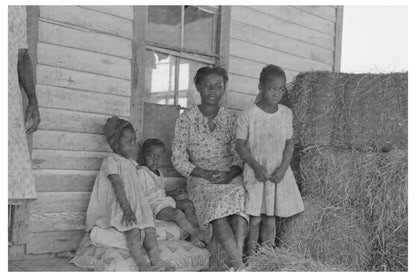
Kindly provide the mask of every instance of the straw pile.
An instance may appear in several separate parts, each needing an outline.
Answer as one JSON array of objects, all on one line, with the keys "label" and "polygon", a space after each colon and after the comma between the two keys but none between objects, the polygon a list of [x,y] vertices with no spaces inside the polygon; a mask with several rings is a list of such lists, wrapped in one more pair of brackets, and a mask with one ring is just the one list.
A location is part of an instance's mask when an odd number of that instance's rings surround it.
[{"label": "straw pile", "polygon": [[312,272],[335,271],[344,271],[347,269],[337,266],[332,266],[324,263],[318,262],[312,259],[304,257],[298,253],[287,248],[278,248],[262,247],[256,254],[249,258],[248,262],[247,271],[258,271],[267,272],[272,271],[295,272]]},{"label": "straw pile", "polygon": [[213,239],[210,243],[208,247],[209,250],[211,254],[209,267],[208,271],[227,271],[229,267],[227,264],[228,260],[229,260],[225,252],[219,243],[216,239]]},{"label": "straw pile", "polygon": [[369,262],[369,248],[367,232],[364,228],[360,227],[353,214],[344,212],[342,208],[331,205],[322,199],[314,198],[304,198],[305,211],[289,220],[282,225],[281,245],[295,251],[306,258],[312,259],[319,262],[341,267],[345,270],[362,271]]},{"label": "straw pile", "polygon": [[294,110],[294,125],[297,144],[304,146],[313,145],[320,145],[369,151],[389,150],[394,148],[407,149],[407,115],[408,105],[407,94],[408,82],[407,73],[375,74],[355,74],[320,72],[308,72],[299,74],[289,86],[289,98],[288,105]]},{"label": "straw pile", "polygon": [[388,153],[361,152],[342,150],[332,148],[326,149],[316,147],[304,151],[300,165],[300,169],[302,177],[303,194],[309,197],[318,197],[323,199],[331,205],[339,208],[348,213],[353,213],[362,226],[367,226],[369,231],[369,241],[372,246],[371,259],[366,269],[371,270],[407,271],[408,233],[407,226],[408,218],[407,187],[408,167],[407,152],[396,149]]}]

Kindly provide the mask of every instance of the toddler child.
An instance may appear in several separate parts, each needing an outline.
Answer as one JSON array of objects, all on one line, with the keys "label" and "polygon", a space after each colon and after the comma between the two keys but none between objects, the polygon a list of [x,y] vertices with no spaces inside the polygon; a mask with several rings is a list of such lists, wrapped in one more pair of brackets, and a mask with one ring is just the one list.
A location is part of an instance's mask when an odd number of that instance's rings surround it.
[{"label": "toddler child", "polygon": [[[135,131],[132,125],[127,121],[114,116],[108,119],[104,127],[104,134],[109,145],[114,153],[104,159],[94,185],[86,215],[86,227],[88,232],[95,226],[102,228],[114,228],[118,231],[124,233],[126,237],[128,246],[131,256],[141,271],[158,271],[162,270],[173,271],[175,267],[170,263],[166,261],[162,261],[160,257],[152,211],[149,203],[146,199],[144,190],[140,185],[139,175],[136,173],[138,165],[136,161],[138,150]],[[150,265],[145,258],[147,253],[150,259]]]},{"label": "toddler child", "polygon": [[[142,146],[142,152],[144,165],[138,169],[139,178],[145,192],[146,198],[150,204],[156,219],[166,221],[173,221],[183,230],[190,235],[190,242],[199,247],[204,247],[206,246],[203,240],[203,235],[195,224],[192,224],[188,218],[181,209],[176,208],[175,202],[173,198],[165,195],[163,176],[159,169],[166,153],[166,149],[164,143],[158,139],[153,138],[145,141]],[[194,208],[190,206],[189,203],[179,202],[183,208],[185,208],[187,214],[191,213],[191,219],[196,220],[195,212]]]},{"label": "toddler child", "polygon": [[289,217],[304,210],[303,202],[292,172],[290,166],[294,148],[292,120],[292,111],[287,107],[279,103],[286,92],[286,77],[284,72],[280,67],[273,65],[265,66],[260,75],[258,101],[251,107],[240,115],[237,122],[236,145],[237,151],[245,163],[243,175],[245,187],[247,191],[245,212],[250,215],[249,226],[249,233],[247,238],[246,251],[247,256],[252,255],[259,238],[262,244],[274,246],[276,234],[276,217]]}]

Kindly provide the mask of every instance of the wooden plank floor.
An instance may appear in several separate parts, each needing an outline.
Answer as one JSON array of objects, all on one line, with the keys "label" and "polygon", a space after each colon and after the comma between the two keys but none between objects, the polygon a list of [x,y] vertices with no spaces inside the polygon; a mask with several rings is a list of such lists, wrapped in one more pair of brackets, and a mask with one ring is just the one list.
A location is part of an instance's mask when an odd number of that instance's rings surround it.
[{"label": "wooden plank floor", "polygon": [[70,258],[60,258],[53,257],[49,258],[35,259],[27,260],[13,261],[9,261],[8,266],[8,272],[15,271],[44,271],[42,272],[49,271],[51,272],[62,271],[68,272],[73,271],[86,271],[85,269],[79,268],[69,262]]}]

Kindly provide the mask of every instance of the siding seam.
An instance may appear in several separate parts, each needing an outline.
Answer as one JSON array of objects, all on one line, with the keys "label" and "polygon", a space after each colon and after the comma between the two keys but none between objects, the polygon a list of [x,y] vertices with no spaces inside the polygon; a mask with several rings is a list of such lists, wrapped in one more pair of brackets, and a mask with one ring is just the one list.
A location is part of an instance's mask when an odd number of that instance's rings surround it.
[{"label": "siding seam", "polygon": [[123,95],[111,93],[108,93],[100,91],[95,91],[84,89],[76,89],[69,87],[54,85],[49,84],[37,83],[36,85],[42,86],[53,87],[59,88],[66,89],[74,91],[85,92],[96,93],[106,95],[118,96],[121,97],[130,98],[130,96],[128,95]]},{"label": "siding seam", "polygon": [[134,21],[130,18],[125,17],[118,15],[110,13],[103,11],[90,8],[85,6],[79,5],[74,5],[77,7],[92,11],[108,15],[123,19],[128,20],[132,22]]},{"label": "siding seam", "polygon": [[73,71],[85,73],[92,74],[99,76],[108,77],[125,81],[131,81],[131,79],[127,79],[113,76],[99,73],[88,71],[77,69],[67,67],[52,65],[50,64],[37,62],[38,65],[49,66],[49,67],[53,67],[66,70],[71,70]]},{"label": "siding seam", "polygon": [[333,23],[336,23],[336,21],[333,21],[327,18],[321,16],[317,14],[312,13],[306,10],[291,5],[290,7],[292,7],[296,9],[309,14],[314,16],[325,20]]},{"label": "siding seam", "polygon": [[232,38],[235,40],[241,41],[250,44],[255,45],[260,47],[270,49],[279,52],[296,57],[309,61],[313,61],[324,65],[334,66],[331,64],[330,64],[310,58],[294,54],[284,51],[267,46],[266,46],[259,44],[251,42],[237,38]]},{"label": "siding seam", "polygon": [[232,21],[247,25],[253,27],[254,27],[261,30],[267,31],[274,34],[281,36],[297,41],[323,49],[329,51],[334,51],[331,49],[329,49],[319,45],[315,44],[299,39],[292,37],[279,33],[267,29],[263,29],[258,27],[254,25],[249,24],[235,19],[232,19]]},{"label": "siding seam", "polygon": [[251,7],[253,6],[244,6],[250,9],[266,15],[270,16],[274,18],[278,18],[279,19],[290,23],[297,26],[310,30],[314,31],[329,37],[333,37],[332,35],[309,27],[305,25],[300,24],[286,19],[276,16],[254,8]]},{"label": "siding seam", "polygon": [[293,24],[299,26],[303,27],[307,29],[312,30],[325,35],[332,37],[333,36],[329,33],[321,31],[321,30],[306,26],[296,22],[291,21],[287,19],[277,16],[274,15],[270,13],[268,13],[264,11],[254,8],[252,7],[254,6],[245,6],[247,7],[258,12],[274,17]]}]

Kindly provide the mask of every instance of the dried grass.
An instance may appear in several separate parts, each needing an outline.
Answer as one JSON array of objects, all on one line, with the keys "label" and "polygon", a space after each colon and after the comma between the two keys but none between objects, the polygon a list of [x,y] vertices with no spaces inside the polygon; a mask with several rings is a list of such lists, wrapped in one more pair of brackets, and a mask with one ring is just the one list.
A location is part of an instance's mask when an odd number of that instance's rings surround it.
[{"label": "dried grass", "polygon": [[305,72],[297,75],[289,85],[288,105],[294,110],[294,126],[297,144],[304,146],[312,145],[331,146],[361,150],[378,150],[396,148],[407,149],[407,127],[408,119],[407,115],[408,105],[407,93],[408,87],[408,73],[374,74],[355,74],[324,72]]},{"label": "dried grass", "polygon": [[316,198],[304,198],[305,210],[304,212],[288,220],[282,225],[281,243],[283,247],[288,247],[301,255],[301,257],[313,259],[318,262],[340,267],[345,270],[354,271],[363,271],[369,262],[369,252],[368,233],[364,228],[360,227],[353,214],[344,212],[342,208],[331,205],[322,199]]},{"label": "dried grass", "polygon": [[303,151],[300,166],[302,185],[302,194],[311,197],[318,197],[323,199],[333,206],[339,207],[345,212],[354,213],[361,226],[367,226],[369,230],[369,240],[372,246],[371,260],[367,267],[368,270],[407,271],[408,241],[408,216],[407,187],[408,170],[407,151],[396,150],[387,153],[362,152],[334,149],[327,149],[315,147]]},{"label": "dried grass", "polygon": [[337,266],[332,266],[324,263],[318,262],[312,259],[304,257],[295,251],[293,251],[288,248],[278,248],[262,247],[256,254],[249,258],[248,262],[247,271],[266,272],[274,271],[293,272],[312,272],[335,271],[344,271],[347,269]]}]

